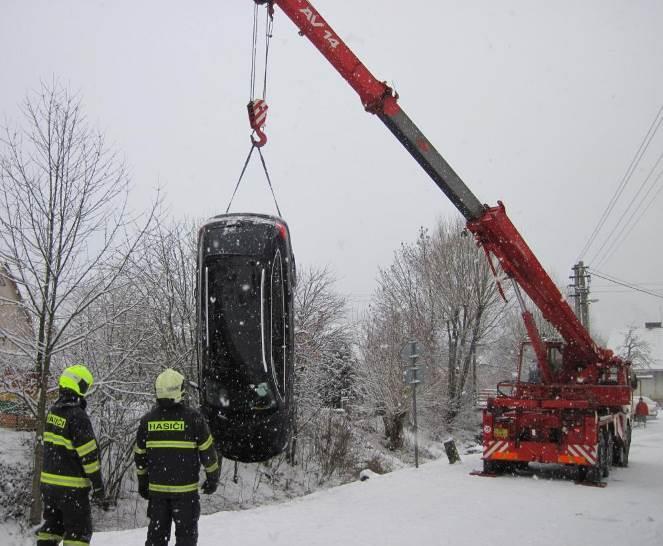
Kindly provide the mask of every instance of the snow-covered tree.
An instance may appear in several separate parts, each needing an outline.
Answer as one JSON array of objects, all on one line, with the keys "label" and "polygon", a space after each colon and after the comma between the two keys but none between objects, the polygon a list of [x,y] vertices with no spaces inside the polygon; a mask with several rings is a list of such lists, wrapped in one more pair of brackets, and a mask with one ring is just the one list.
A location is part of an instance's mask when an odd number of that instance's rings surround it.
[{"label": "snow-covered tree", "polygon": [[482,251],[465,231],[461,220],[439,222],[431,233],[422,228],[415,243],[401,245],[391,266],[380,273],[379,284],[367,318],[362,350],[362,365],[367,376],[366,388],[376,407],[383,406],[386,433],[392,446],[398,446],[400,428],[408,412],[402,377],[403,366],[399,354],[408,339],[417,339],[423,353],[422,362],[425,366],[425,381],[421,388],[421,410],[438,416],[438,426],[452,426],[461,409],[472,401],[472,372],[481,343],[495,327],[502,307],[493,276]]},{"label": "snow-covered tree", "polygon": [[295,295],[295,357],[296,411],[294,443],[289,452],[293,461],[298,441],[314,438],[325,408],[335,407],[352,400],[354,389],[354,338],[353,329],[347,318],[347,299],[335,290],[336,279],[327,268],[300,268]]},{"label": "snow-covered tree", "polygon": [[170,367],[178,369],[190,380],[197,380],[196,345],[196,302],[195,298],[197,231],[196,221],[185,220],[158,220],[153,230],[141,241],[140,250],[132,258],[133,283],[139,293],[145,315],[152,325],[153,362],[156,367]]},{"label": "snow-covered tree", "polygon": [[[196,229],[192,222],[156,218],[152,230],[145,234],[117,282],[118,286],[91,305],[79,319],[87,322],[92,333],[70,351],[72,359],[86,362],[96,378],[96,384],[89,396],[89,410],[96,426],[108,496],[116,500],[123,492],[123,484],[132,465],[132,447],[138,420],[154,402],[154,379],[166,367],[176,368],[192,381],[197,378],[195,342],[195,289]],[[94,323],[100,323],[99,328],[90,328]],[[192,402],[198,402],[194,395]]]},{"label": "snow-covered tree", "polygon": [[646,369],[650,368],[653,363],[650,344],[638,334],[638,330],[636,326],[630,325],[623,334],[623,340],[621,344],[617,349],[618,354],[627,360],[631,361],[634,368]]},{"label": "snow-covered tree", "polygon": [[151,215],[134,236],[128,233],[132,221],[128,208],[128,179],[125,168],[115,152],[107,146],[103,134],[91,127],[85,118],[80,99],[58,85],[43,84],[38,92],[28,95],[23,108],[24,125],[18,130],[6,128],[0,144],[0,260],[7,263],[14,274],[25,300],[25,308],[31,316],[36,336],[28,343],[25,339],[15,339],[16,348],[31,359],[39,380],[39,391],[31,521],[36,524],[40,518],[39,476],[41,471],[43,447],[42,439],[46,409],[46,393],[52,371],[65,363],[57,360],[69,349],[89,335],[100,323],[91,324],[91,329],[81,329],[77,320],[88,308],[113,289],[140,237],[150,223]]}]

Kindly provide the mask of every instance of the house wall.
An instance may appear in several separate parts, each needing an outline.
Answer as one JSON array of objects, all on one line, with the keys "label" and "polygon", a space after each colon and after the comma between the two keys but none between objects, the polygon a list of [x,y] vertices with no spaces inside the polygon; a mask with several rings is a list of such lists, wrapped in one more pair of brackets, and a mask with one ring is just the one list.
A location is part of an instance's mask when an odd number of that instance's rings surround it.
[{"label": "house wall", "polygon": [[634,396],[642,395],[647,396],[663,405],[663,369],[651,369],[649,370],[638,370],[637,375],[643,377],[639,377],[639,384]]},{"label": "house wall", "polygon": [[31,337],[33,332],[31,323],[27,314],[20,304],[21,300],[20,293],[15,282],[9,275],[5,267],[0,264],[0,354],[9,355],[16,352],[15,345],[8,339],[12,336],[27,338]]}]

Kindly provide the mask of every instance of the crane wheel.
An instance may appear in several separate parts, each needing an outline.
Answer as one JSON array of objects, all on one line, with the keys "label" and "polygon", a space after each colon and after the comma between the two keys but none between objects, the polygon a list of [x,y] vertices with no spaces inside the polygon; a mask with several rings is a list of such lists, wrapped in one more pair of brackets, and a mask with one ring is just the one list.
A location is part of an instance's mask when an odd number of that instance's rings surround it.
[{"label": "crane wheel", "polygon": [[616,439],[613,452],[613,464],[620,467],[628,467],[628,463],[630,447],[631,433],[631,427],[629,423],[626,430],[625,439]]},{"label": "crane wheel", "polygon": [[602,477],[606,478],[609,476],[612,464],[613,455],[614,447],[614,442],[612,433],[609,429],[605,429],[602,434],[603,449],[602,468]]}]

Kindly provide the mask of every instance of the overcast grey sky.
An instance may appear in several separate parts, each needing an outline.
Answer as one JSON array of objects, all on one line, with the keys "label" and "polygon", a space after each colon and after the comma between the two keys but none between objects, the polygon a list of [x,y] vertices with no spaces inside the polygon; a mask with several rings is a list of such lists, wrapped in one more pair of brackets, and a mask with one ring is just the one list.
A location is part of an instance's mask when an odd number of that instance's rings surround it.
[{"label": "overcast grey sky", "polygon": [[[663,2],[656,0],[609,1],[379,0],[315,0],[314,5],[375,75],[396,87],[402,106],[483,203],[505,202],[510,217],[554,278],[565,280],[663,102]],[[134,209],[146,208],[157,186],[165,189],[170,210],[175,216],[208,216],[224,212],[249,146],[245,105],[248,101],[253,7],[251,0],[178,2],[173,0],[0,0],[0,116],[11,123],[18,119],[18,107],[27,91],[54,77],[81,94],[88,117],[126,157],[135,187]],[[328,265],[339,276],[339,287],[361,306],[373,291],[378,268],[388,266],[398,243],[415,239],[419,226],[432,226],[437,218],[459,214],[377,119],[363,111],[357,96],[277,8],[269,76],[268,145],[264,149],[283,215],[291,227],[298,263]],[[647,213],[599,270],[663,293],[663,255],[660,241],[663,198],[660,194]],[[663,300],[624,291],[595,278],[594,322],[604,334],[627,323],[662,319]],[[239,191],[232,210],[275,213],[268,189],[256,161]],[[660,130],[609,220],[617,220],[663,149],[663,130]]]}]

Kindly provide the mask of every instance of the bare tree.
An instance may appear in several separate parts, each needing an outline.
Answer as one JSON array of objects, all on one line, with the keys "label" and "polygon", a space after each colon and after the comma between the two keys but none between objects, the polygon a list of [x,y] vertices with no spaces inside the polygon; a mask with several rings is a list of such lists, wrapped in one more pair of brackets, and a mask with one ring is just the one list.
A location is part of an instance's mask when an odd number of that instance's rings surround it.
[{"label": "bare tree", "polygon": [[33,343],[15,339],[17,349],[31,357],[39,377],[39,390],[33,484],[33,501],[30,519],[34,524],[40,520],[39,482],[42,464],[46,396],[52,367],[59,364],[58,358],[93,332],[100,324],[88,324],[75,320],[106,293],[113,289],[140,237],[150,222],[152,215],[131,239],[127,233],[131,220],[127,207],[128,179],[124,166],[115,153],[107,147],[103,135],[89,126],[83,113],[80,99],[55,83],[51,85],[43,84],[38,92],[28,95],[23,108],[24,126],[18,130],[5,128],[0,155],[0,181],[3,190],[0,200],[0,258],[10,265],[25,298],[25,307],[32,317],[36,333]]},{"label": "bare tree", "polygon": [[334,404],[343,396],[349,396],[352,389],[353,353],[354,338],[352,328],[347,318],[347,300],[335,290],[335,279],[331,272],[324,268],[303,268],[298,273],[298,279],[295,295],[295,354],[296,416],[294,424],[293,444],[289,451],[290,461],[294,462],[298,438],[308,434],[312,437],[321,409]]},{"label": "bare tree", "polygon": [[367,407],[367,411],[382,417],[389,449],[397,449],[403,446],[403,428],[408,412],[408,391],[403,379],[403,364],[400,358],[400,351],[408,337],[407,320],[404,313],[396,306],[380,301],[375,307],[370,309],[363,322],[360,350],[361,354],[359,372],[362,398]]},{"label": "bare tree", "polygon": [[377,291],[368,317],[362,363],[370,377],[366,383],[374,392],[372,396],[375,401],[391,400],[391,408],[386,408],[385,430],[393,447],[399,445],[400,427],[407,413],[399,352],[409,337],[417,339],[426,355],[426,384],[421,390],[423,411],[435,409],[437,415],[443,414],[445,427],[452,426],[462,406],[473,398],[467,390],[481,343],[497,324],[501,308],[499,294],[489,267],[481,251],[459,221],[446,222],[440,221],[432,233],[422,229],[415,243],[401,245],[390,268],[381,272]]},{"label": "bare tree", "polygon": [[[93,330],[83,341],[67,351],[68,360],[85,362],[95,376],[95,383],[88,397],[89,402],[88,409],[95,426],[108,497],[116,501],[120,495],[125,478],[133,463],[132,450],[138,420],[145,410],[153,401],[153,379],[157,372],[152,366],[156,335],[151,318],[145,311],[145,302],[135,284],[135,279],[130,268],[118,280],[117,288],[106,293],[86,309],[76,320],[89,323],[88,329]],[[95,328],[89,327],[102,324]]]},{"label": "bare tree", "polygon": [[476,244],[473,238],[467,234],[461,220],[439,222],[433,237],[430,266],[432,271],[430,277],[437,295],[435,299],[439,308],[438,312],[443,322],[443,334],[446,342],[442,345],[446,360],[447,390],[448,403],[447,412],[447,423],[451,424],[459,412],[464,401],[472,400],[466,393],[472,365],[480,343],[496,325],[502,308],[499,304],[501,300],[493,275],[482,251]]},{"label": "bare tree", "polygon": [[159,220],[152,231],[141,241],[140,251],[132,257],[133,282],[140,295],[145,314],[149,316],[154,332],[154,365],[177,368],[189,378],[193,379],[197,376],[196,353],[196,308],[195,293],[197,234],[196,222],[187,220],[166,222]]},{"label": "bare tree", "polygon": [[617,349],[618,354],[627,360],[631,361],[634,368],[648,369],[653,365],[653,359],[650,344],[638,334],[636,326],[632,325],[622,334],[624,335],[622,344]]},{"label": "bare tree", "polygon": [[73,359],[86,362],[93,372],[96,380],[89,407],[100,444],[102,466],[107,483],[107,495],[116,501],[125,491],[124,486],[132,464],[132,447],[138,420],[154,402],[154,378],[166,367],[175,367],[191,378],[195,378],[195,284],[196,228],[191,221],[168,221],[156,217],[152,231],[145,234],[116,283],[116,288],[106,293],[78,317],[78,321],[103,324],[69,352]]}]

